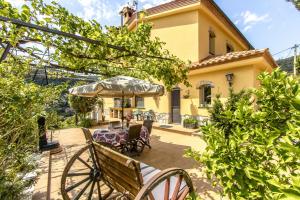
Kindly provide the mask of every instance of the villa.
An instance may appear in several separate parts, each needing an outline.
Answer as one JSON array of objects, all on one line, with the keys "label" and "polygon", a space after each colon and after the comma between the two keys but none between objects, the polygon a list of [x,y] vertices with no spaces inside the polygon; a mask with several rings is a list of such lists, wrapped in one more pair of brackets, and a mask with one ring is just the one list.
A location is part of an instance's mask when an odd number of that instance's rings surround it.
[{"label": "villa", "polygon": [[[145,98],[137,97],[127,100],[125,112],[130,112],[138,109],[142,111],[153,110],[159,118],[160,123],[167,123],[182,124],[184,118],[188,117],[192,117],[196,119],[200,122],[209,115],[207,107],[210,107],[214,98],[217,94],[221,94],[221,100],[226,100],[230,86],[235,92],[245,88],[251,88],[256,87],[260,84],[256,79],[257,75],[265,70],[269,72],[277,66],[268,49],[264,49],[256,50],[234,24],[218,6],[214,1],[208,0],[176,0],[145,10],[144,17],[137,17],[137,12],[131,7],[124,7],[121,12],[122,17],[122,21],[130,30],[134,31],[138,23],[147,22],[153,24],[152,37],[159,37],[162,41],[166,42],[166,48],[172,53],[185,61],[191,61],[188,81],[192,84],[190,88],[180,84],[171,91],[165,92],[164,96],[152,98],[152,97]],[[120,111],[118,104],[121,99],[116,98],[112,99],[105,99],[105,107],[110,109],[105,110],[105,116],[112,118],[120,117]]]}]

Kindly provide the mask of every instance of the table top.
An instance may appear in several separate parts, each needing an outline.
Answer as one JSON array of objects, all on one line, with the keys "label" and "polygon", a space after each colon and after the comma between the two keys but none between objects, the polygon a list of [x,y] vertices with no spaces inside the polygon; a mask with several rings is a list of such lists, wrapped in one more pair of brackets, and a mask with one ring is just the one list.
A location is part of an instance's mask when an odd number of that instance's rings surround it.
[{"label": "table top", "polygon": [[[101,142],[108,143],[112,145],[119,145],[125,143],[126,143],[128,136],[128,128],[124,128],[126,129],[96,129],[93,134],[93,139],[97,142]],[[149,139],[149,134],[148,129],[144,126],[142,126],[140,134],[140,138],[145,141]]]}]

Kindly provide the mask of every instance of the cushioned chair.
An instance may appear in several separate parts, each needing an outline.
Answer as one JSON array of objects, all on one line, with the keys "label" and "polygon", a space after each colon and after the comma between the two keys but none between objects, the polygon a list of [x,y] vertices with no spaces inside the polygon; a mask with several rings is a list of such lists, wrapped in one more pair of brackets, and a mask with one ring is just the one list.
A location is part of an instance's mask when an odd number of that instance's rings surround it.
[{"label": "cushioned chair", "polygon": [[128,141],[133,141],[138,139],[139,138],[142,126],[141,124],[133,124],[135,125],[130,125],[128,131]]},{"label": "cushioned chair", "polygon": [[142,138],[141,141],[142,143],[150,148],[151,148],[150,141],[150,135],[152,130],[153,122],[152,120],[144,120],[143,125],[144,126],[148,129],[149,137],[147,140],[148,141],[144,141]]},{"label": "cushioned chair", "polygon": [[136,124],[134,125],[130,125],[128,131],[128,137],[125,143],[126,144],[121,144],[122,153],[132,153],[136,152],[138,153],[142,152],[138,149],[138,144],[137,144],[139,140],[140,136],[141,128],[142,128],[142,124]]}]

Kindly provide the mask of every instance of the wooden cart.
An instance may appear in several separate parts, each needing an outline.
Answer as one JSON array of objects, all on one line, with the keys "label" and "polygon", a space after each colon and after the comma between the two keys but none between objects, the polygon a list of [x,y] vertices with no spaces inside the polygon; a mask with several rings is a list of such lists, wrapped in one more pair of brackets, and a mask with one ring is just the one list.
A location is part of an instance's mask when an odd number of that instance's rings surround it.
[{"label": "wooden cart", "polygon": [[167,200],[171,199],[174,200],[185,199],[189,193],[193,192],[193,187],[192,182],[187,172],[179,168],[172,168],[161,171],[153,167],[140,162],[119,153],[107,147],[89,140],[87,145],[81,149],[70,159],[63,172],[61,182],[61,193],[64,200],[77,199],[128,199],[135,200],[146,199]]}]

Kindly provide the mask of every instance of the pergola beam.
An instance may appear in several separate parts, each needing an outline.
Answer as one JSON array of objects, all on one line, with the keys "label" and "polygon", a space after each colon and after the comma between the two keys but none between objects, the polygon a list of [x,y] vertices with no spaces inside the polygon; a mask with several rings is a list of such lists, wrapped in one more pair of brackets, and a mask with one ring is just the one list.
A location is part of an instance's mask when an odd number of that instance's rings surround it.
[{"label": "pergola beam", "polygon": [[10,48],[13,46],[8,42],[5,48],[3,53],[2,54],[0,59],[0,63],[4,60],[5,60],[8,54],[9,54]]},{"label": "pergola beam", "polygon": [[[50,62],[48,67],[49,68],[62,69],[68,71],[74,72],[78,72],[89,73],[94,74],[107,76],[107,74],[96,72],[94,72],[82,69],[75,70],[68,67],[66,67],[56,64]],[[29,54],[31,56],[43,61],[44,62],[48,62],[42,58],[34,53],[30,52],[29,52],[24,48],[23,48],[18,45],[17,46],[16,48],[25,53]],[[30,64],[33,66],[38,66],[35,64]]]},{"label": "pergola beam", "polygon": [[109,48],[124,52],[128,52],[130,54],[125,56],[133,56],[143,58],[141,57],[149,58],[167,60],[174,60],[171,58],[167,58],[159,56],[151,55],[146,55],[142,56],[137,53],[138,52],[131,51],[121,46],[113,45],[109,44],[105,44],[99,40],[95,40],[77,35],[53,29],[51,29],[47,27],[37,25],[19,20],[17,19],[0,16],[0,21],[8,22],[21,26],[38,30],[45,32],[67,37],[86,42],[92,44],[96,45],[105,46]]},{"label": "pergola beam", "polygon": [[69,33],[68,33],[61,31],[42,26],[37,25],[30,23],[25,22],[20,20],[6,17],[2,16],[0,16],[0,21],[9,22],[16,25],[34,29],[49,33],[71,38],[82,41],[92,44],[103,46],[106,46],[113,49],[126,52],[130,52],[128,50],[123,47],[109,44],[105,44],[100,41],[96,40]]}]

